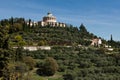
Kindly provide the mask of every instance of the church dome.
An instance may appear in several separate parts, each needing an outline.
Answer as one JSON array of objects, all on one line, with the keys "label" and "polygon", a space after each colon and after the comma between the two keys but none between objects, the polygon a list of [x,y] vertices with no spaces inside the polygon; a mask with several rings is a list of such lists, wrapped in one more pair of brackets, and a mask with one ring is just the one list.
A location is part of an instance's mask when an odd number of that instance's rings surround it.
[{"label": "church dome", "polygon": [[48,12],[46,17],[45,15],[43,18],[44,23],[45,22],[57,22],[56,19],[56,17],[51,14],[53,13]]},{"label": "church dome", "polygon": [[51,14],[53,13],[48,12],[46,17],[55,17]]}]

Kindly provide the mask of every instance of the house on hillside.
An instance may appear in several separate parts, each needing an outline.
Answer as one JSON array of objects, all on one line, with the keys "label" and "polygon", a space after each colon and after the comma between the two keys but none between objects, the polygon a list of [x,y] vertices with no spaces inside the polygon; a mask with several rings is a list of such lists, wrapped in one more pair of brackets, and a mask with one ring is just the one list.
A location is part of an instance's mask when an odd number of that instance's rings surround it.
[{"label": "house on hillside", "polygon": [[102,40],[98,38],[94,38],[96,39],[93,39],[91,45],[93,46],[100,47],[101,43],[102,45]]},{"label": "house on hillside", "polygon": [[66,24],[65,23],[57,22],[57,20],[55,16],[53,16],[53,14],[48,12],[47,15],[48,16],[44,16],[42,21],[40,21],[39,20],[38,25],[43,26],[49,26],[47,25],[54,27],[66,27]]},{"label": "house on hillside", "polygon": [[35,26],[39,25],[38,24],[38,22],[32,21],[28,22],[30,21],[26,21],[26,24],[30,26],[30,27]]}]

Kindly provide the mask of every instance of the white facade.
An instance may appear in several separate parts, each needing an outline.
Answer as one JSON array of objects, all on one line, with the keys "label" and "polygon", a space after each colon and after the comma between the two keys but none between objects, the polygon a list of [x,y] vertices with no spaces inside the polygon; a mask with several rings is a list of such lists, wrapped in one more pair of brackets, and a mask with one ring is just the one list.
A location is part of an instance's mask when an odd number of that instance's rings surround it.
[{"label": "white facade", "polygon": [[37,47],[31,46],[27,47],[23,47],[24,50],[35,51],[37,50]]},{"label": "white facade", "polygon": [[102,40],[97,38],[95,39],[93,39],[91,44],[92,46],[96,46],[100,47],[101,43],[102,45]]},{"label": "white facade", "polygon": [[[30,22],[30,27],[33,26],[35,26],[39,24],[36,22]],[[29,25],[29,22],[27,20],[26,24]]]},{"label": "white facade", "polygon": [[50,13],[48,13],[47,16],[44,16],[42,21],[39,21],[38,24],[42,26],[47,26],[48,25],[54,27],[58,27],[56,26],[62,27],[66,27],[66,24],[65,23],[57,22],[57,20],[55,16],[54,16]]},{"label": "white facade", "polygon": [[31,46],[25,47],[24,45],[23,49],[31,51],[35,51],[40,49],[41,50],[51,50],[51,47],[49,46]]},{"label": "white facade", "polygon": [[[51,50],[51,47],[49,46],[23,46],[23,49],[26,50],[32,51],[43,50]],[[12,47],[16,49],[17,48],[19,47]]]},{"label": "white facade", "polygon": [[55,23],[57,22],[56,17],[54,16],[50,13],[48,13],[47,16],[44,16],[43,19],[44,22]]},{"label": "white facade", "polygon": [[100,39],[98,39],[98,44],[102,44],[102,40]]}]

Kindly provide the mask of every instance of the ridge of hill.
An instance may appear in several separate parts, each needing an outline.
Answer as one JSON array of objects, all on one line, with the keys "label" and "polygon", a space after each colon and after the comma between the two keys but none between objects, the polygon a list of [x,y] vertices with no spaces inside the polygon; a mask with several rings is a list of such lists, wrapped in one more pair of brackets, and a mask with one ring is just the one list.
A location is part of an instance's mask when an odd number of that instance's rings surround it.
[{"label": "ridge of hill", "polygon": [[[37,45],[41,46],[42,45],[51,45],[49,46],[58,45],[72,45],[70,46],[78,45],[82,45],[89,46],[91,44],[91,40],[93,39],[100,38],[101,40],[101,37],[98,37],[92,33],[90,33],[82,23],[80,26],[81,27],[75,27],[71,25],[66,25],[66,27],[58,27],[60,26],[55,27],[55,26],[53,27],[49,25],[46,26],[34,25],[31,26],[32,21],[31,19],[27,20],[26,20],[23,18],[15,18],[11,17],[10,19],[4,19],[0,21],[0,26],[5,27],[7,27],[5,28],[9,31],[10,39],[10,44],[14,46],[19,44],[17,44],[19,41],[21,46],[26,45],[30,46]],[[114,47],[118,47],[120,46],[120,42],[118,40],[118,42],[113,40],[109,40],[107,41],[103,39],[102,40],[103,45],[110,45]],[[19,39],[16,39],[17,38]]]},{"label": "ridge of hill", "polygon": [[91,40],[91,39],[96,38],[98,37],[93,34],[87,31],[87,30],[83,24],[82,23],[78,29],[78,27],[74,27],[71,25],[69,25],[65,27],[57,27],[59,26],[55,27],[55,26],[53,27],[48,25],[43,27],[44,26],[36,25],[32,25],[31,27],[31,19],[28,20],[28,21],[23,18],[15,18],[11,17],[10,19],[5,19],[0,21],[0,25],[7,28],[9,32],[10,36],[10,38],[11,42],[10,40],[11,45],[19,45],[15,43],[21,41],[23,42],[19,42],[23,45],[51,45],[49,46],[54,45],[77,45],[79,44],[88,46],[89,44],[90,46]]},{"label": "ridge of hill", "polygon": [[35,45],[35,44],[40,46],[45,45],[51,45],[49,46],[58,45],[79,45],[79,44],[87,46],[91,44],[91,40],[94,38],[96,38],[98,37],[93,34],[88,32],[84,26],[85,25],[81,25],[80,28],[81,28],[80,30],[76,27],[64,27],[66,28],[60,27],[36,27],[29,29],[29,31],[28,32],[22,31],[17,32],[12,34],[12,40],[13,38],[12,42],[16,41],[15,38],[17,36],[21,36],[24,41],[29,45],[30,45],[29,42],[31,42],[31,45]]}]

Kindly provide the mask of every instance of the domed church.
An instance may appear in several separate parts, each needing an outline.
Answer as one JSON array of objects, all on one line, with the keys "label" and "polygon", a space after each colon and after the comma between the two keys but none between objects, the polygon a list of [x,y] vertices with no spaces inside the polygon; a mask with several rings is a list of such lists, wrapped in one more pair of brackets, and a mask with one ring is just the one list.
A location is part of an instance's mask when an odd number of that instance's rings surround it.
[{"label": "domed church", "polygon": [[49,12],[48,11],[47,16],[44,16],[42,21],[40,21],[37,23],[41,26],[48,26],[48,25],[52,27],[66,27],[66,24],[65,23],[57,22],[56,17],[52,15],[53,14]]}]

